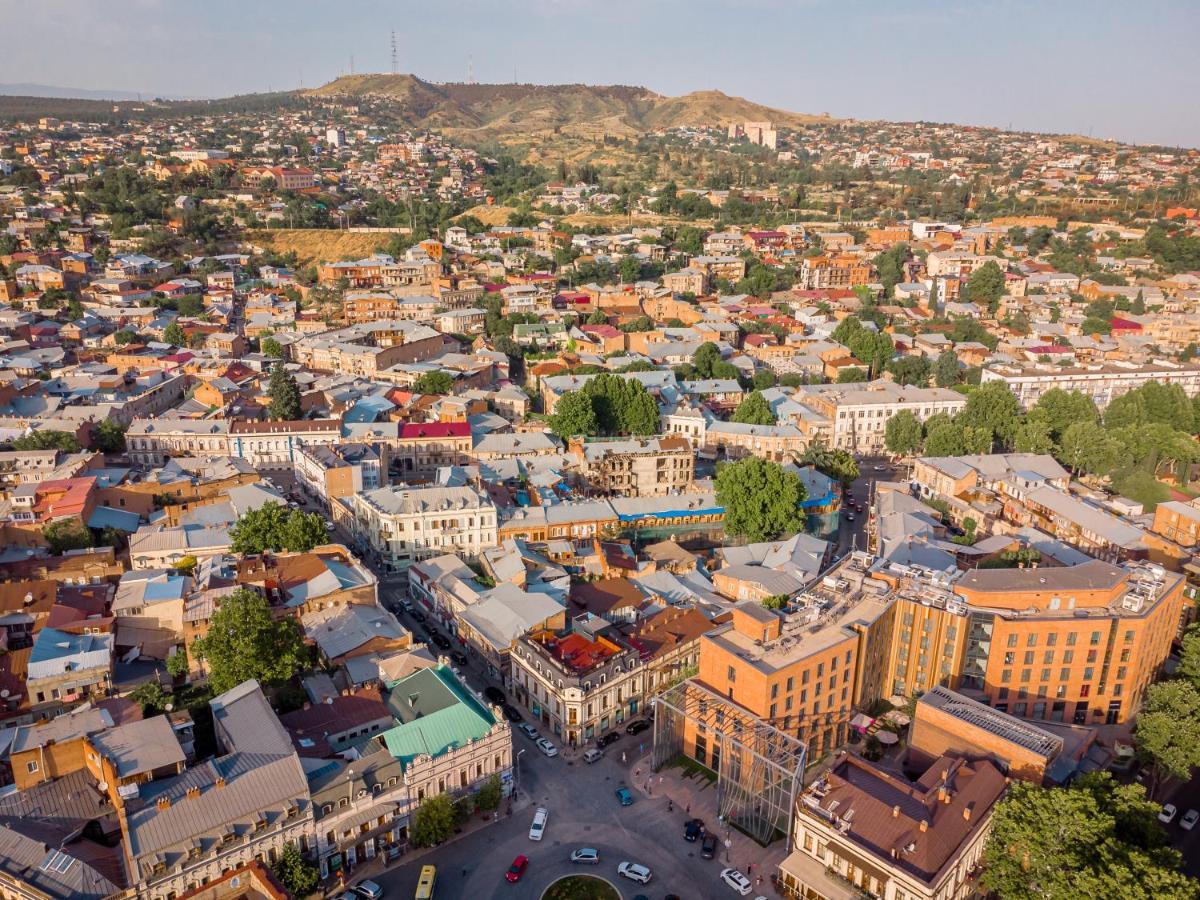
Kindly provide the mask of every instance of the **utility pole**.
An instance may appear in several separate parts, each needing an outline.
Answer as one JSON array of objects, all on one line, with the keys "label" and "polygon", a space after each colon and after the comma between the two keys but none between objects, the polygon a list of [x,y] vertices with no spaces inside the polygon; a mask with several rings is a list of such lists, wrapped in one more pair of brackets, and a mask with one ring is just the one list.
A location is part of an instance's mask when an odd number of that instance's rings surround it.
[{"label": "utility pole", "polygon": [[391,31],[390,45],[391,53],[391,74],[395,75],[398,74],[398,61],[396,37],[395,31],[393,28]]}]

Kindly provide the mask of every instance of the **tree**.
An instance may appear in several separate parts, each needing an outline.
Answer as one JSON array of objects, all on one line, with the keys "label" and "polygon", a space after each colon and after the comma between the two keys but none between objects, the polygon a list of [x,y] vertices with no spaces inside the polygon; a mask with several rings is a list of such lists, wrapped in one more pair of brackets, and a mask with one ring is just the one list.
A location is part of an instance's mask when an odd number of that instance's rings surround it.
[{"label": "tree", "polygon": [[300,392],[295,378],[286,371],[281,363],[276,363],[272,368],[268,384],[268,394],[270,398],[268,413],[272,418],[282,420],[294,420],[300,418],[301,412]]},{"label": "tree", "polygon": [[725,529],[727,534],[745,537],[753,543],[802,530],[805,516],[799,505],[808,495],[797,473],[785,471],[778,463],[755,457],[719,466],[716,479],[717,502],[725,509]]},{"label": "tree", "polygon": [[413,383],[413,391],[420,394],[443,395],[450,393],[454,381],[450,374],[442,371],[431,371],[423,374]]},{"label": "tree", "polygon": [[934,364],[933,371],[935,382],[939,387],[947,388],[952,387],[960,381],[960,367],[957,357],[952,350],[944,350],[937,358]]},{"label": "tree", "polygon": [[800,465],[811,465],[827,476],[836,480],[846,487],[850,486],[860,475],[859,465],[851,452],[840,449],[831,449],[819,440],[809,444],[800,460]]},{"label": "tree", "polygon": [[1200,691],[1188,680],[1183,678],[1150,685],[1146,692],[1145,703],[1136,720],[1135,739],[1139,756],[1153,764],[1155,771],[1155,786],[1161,779],[1172,778],[1187,782],[1195,768],[1200,767]]},{"label": "tree", "polygon": [[501,783],[498,775],[494,774],[481,787],[476,798],[478,807],[482,811],[488,812],[499,808],[503,796]]},{"label": "tree", "polygon": [[606,372],[597,375],[584,386],[581,392],[590,397],[599,433],[611,435],[618,434],[650,435],[659,432],[661,421],[657,404],[641,382]]},{"label": "tree", "polygon": [[1019,453],[1054,454],[1058,449],[1054,439],[1050,424],[1043,420],[1034,418],[1030,416],[1018,426],[1013,443],[1014,449]]},{"label": "tree", "polygon": [[256,591],[242,587],[223,598],[217,611],[213,614],[209,630],[205,636],[194,641],[191,648],[193,654],[207,663],[211,688],[217,693],[222,693],[249,679],[256,679],[263,684],[282,683],[307,666],[309,656],[300,625],[292,616],[275,619],[266,599]]},{"label": "tree", "polygon": [[259,343],[260,349],[263,354],[271,358],[277,359],[281,359],[285,356],[283,347],[277,339],[271,336],[268,336],[261,339]]},{"label": "tree", "polygon": [[246,511],[230,529],[232,551],[242,554],[259,554],[269,551],[307,552],[317,546],[328,542],[329,538],[325,520],[318,514],[288,509],[280,503],[270,502],[258,508]]},{"label": "tree", "polygon": [[1179,871],[1180,855],[1166,846],[1165,834],[1156,822],[1157,806],[1148,802],[1140,785],[1117,785],[1106,772],[1085,775],[1066,788],[1044,788],[1026,781],[1014,781],[996,807],[984,856],[983,885],[1006,900],[1075,900],[1082,897],[1119,897],[1123,900],[1196,900],[1197,884]]},{"label": "tree", "polygon": [[456,825],[457,818],[454,804],[449,795],[443,793],[429,796],[423,801],[413,816],[410,837],[415,845],[425,847],[435,846],[442,843],[450,837]]},{"label": "tree", "polygon": [[275,876],[292,897],[303,898],[316,891],[320,874],[318,869],[303,858],[296,844],[290,842],[284,848],[272,870]]},{"label": "tree", "polygon": [[732,417],[732,421],[739,423],[757,425],[774,425],[777,420],[769,404],[760,391],[756,390],[750,393],[737,407]]},{"label": "tree", "polygon": [[130,692],[129,699],[141,706],[143,716],[149,717],[160,714],[168,701],[168,695],[157,679],[154,678],[139,685]]},{"label": "tree", "polygon": [[927,427],[923,451],[926,456],[936,457],[957,456],[964,455],[967,451],[966,438],[961,425],[947,419],[929,423]]},{"label": "tree", "polygon": [[699,378],[706,379],[713,377],[714,366],[722,362],[722,358],[718,347],[713,342],[705,342],[693,353],[692,364],[695,368]]},{"label": "tree", "polygon": [[598,309],[589,314],[585,324],[592,325],[602,325],[607,324],[608,318],[606,314]]},{"label": "tree", "polygon": [[985,305],[990,313],[994,314],[998,308],[1000,298],[1005,294],[1005,282],[1004,273],[998,264],[993,260],[989,260],[972,273],[967,282],[967,296],[973,302]]},{"label": "tree", "polygon": [[188,656],[185,648],[181,646],[177,648],[175,653],[167,657],[166,664],[166,668],[169,674],[175,679],[182,678],[188,674],[189,670]]},{"label": "tree", "polygon": [[1107,475],[1120,463],[1122,450],[1121,445],[1111,437],[1103,427],[1094,422],[1076,422],[1068,427],[1063,434],[1061,442],[1061,454],[1060,459],[1078,473]]},{"label": "tree", "polygon": [[907,456],[915,452],[920,448],[923,436],[921,423],[912,411],[902,410],[892,416],[888,421],[885,428],[885,445],[888,451],[898,456]]},{"label": "tree", "polygon": [[181,347],[186,346],[187,342],[187,337],[182,327],[176,322],[171,322],[164,330],[163,337],[164,341],[172,346]]},{"label": "tree", "polygon": [[757,390],[765,390],[775,386],[777,382],[777,378],[774,372],[769,369],[761,369],[755,372],[752,381],[753,387]]},{"label": "tree", "polygon": [[928,359],[923,356],[906,355],[894,360],[888,364],[887,369],[894,377],[897,383],[901,385],[927,386],[932,368]]},{"label": "tree", "polygon": [[784,594],[779,594],[766,597],[761,601],[761,605],[767,609],[776,610],[782,609],[786,607],[790,600],[790,595]]},{"label": "tree", "polygon": [[11,443],[13,450],[37,450],[56,449],[71,453],[78,452],[81,448],[78,440],[74,435],[67,432],[52,430],[38,430],[14,439]]},{"label": "tree", "polygon": [[1181,644],[1180,663],[1175,673],[1177,677],[1187,680],[1200,691],[1200,623],[1192,623],[1185,631]]},{"label": "tree", "polygon": [[842,319],[831,335],[832,340],[848,348],[853,337],[865,330],[860,320],[853,314]]},{"label": "tree", "polygon": [[125,439],[126,427],[112,419],[105,419],[96,427],[93,437],[93,448],[104,453],[122,453],[125,449]]},{"label": "tree", "polygon": [[61,554],[71,550],[86,549],[91,548],[94,544],[92,533],[89,529],[77,520],[69,519],[60,519],[46,525],[41,533],[48,543],[52,553]]},{"label": "tree", "polygon": [[1076,422],[1098,422],[1100,417],[1094,401],[1088,396],[1078,391],[1065,391],[1059,388],[1052,388],[1044,393],[1029,412],[1028,421],[1044,425],[1054,443],[1060,442],[1064,431]]},{"label": "tree", "polygon": [[855,366],[847,366],[838,370],[837,383],[859,383],[868,381],[868,373],[865,369]]},{"label": "tree", "polygon": [[626,255],[621,260],[618,269],[622,282],[628,284],[632,284],[640,279],[642,271],[642,265],[635,255]]},{"label": "tree", "polygon": [[[988,432],[989,440],[993,439],[1010,446],[1019,421],[1020,407],[1018,400],[1005,383],[997,381],[987,383],[974,388],[968,396],[966,405],[956,418],[956,422],[962,426],[981,429]],[[981,452],[990,452],[990,446]]]},{"label": "tree", "polygon": [[554,407],[555,412],[551,419],[551,429],[556,435],[565,440],[573,436],[594,436],[600,433],[591,396],[583,391],[570,391],[559,398]]}]

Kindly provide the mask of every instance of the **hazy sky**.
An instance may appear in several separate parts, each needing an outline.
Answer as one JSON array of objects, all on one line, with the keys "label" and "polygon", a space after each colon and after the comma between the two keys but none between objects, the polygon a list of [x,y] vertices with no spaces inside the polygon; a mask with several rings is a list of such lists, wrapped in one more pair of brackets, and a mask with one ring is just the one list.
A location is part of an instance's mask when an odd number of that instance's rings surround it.
[{"label": "hazy sky", "polygon": [[434,81],[465,80],[470,57],[477,81],[519,81],[641,84],[668,95],[713,88],[792,111],[827,112],[841,117],[944,121],[1062,132],[1200,147],[1200,69],[1194,59],[1200,35],[1200,0],[639,0],[460,0],[444,3],[367,0],[0,0],[5,41],[0,57],[0,83],[22,82],[188,96],[210,96],[317,85],[349,70],[352,53],[356,72],[390,70],[389,30],[396,29],[400,69]]}]

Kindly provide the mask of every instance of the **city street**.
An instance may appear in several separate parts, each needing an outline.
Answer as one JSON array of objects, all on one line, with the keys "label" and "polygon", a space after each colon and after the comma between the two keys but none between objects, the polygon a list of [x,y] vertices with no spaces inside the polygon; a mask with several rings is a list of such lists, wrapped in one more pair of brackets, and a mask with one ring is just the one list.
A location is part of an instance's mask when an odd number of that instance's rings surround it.
[{"label": "city street", "polygon": [[[866,528],[875,481],[883,482],[905,480],[908,475],[908,466],[903,463],[894,463],[889,457],[864,457],[859,460],[860,476],[845,494],[836,554],[839,558],[854,549],[865,550],[867,545]],[[862,504],[862,512],[854,511],[855,522],[848,522],[846,516],[852,499]]]},{"label": "city street", "polygon": [[[753,862],[755,874],[768,875],[787,851],[780,841],[765,850],[738,833],[730,834],[730,850],[721,845],[716,860],[701,859],[700,844],[684,841],[684,822],[696,816],[716,827],[715,789],[681,785],[677,771],[668,772],[666,789],[652,780],[650,797],[644,788],[648,772],[639,759],[651,749],[652,731],[633,736],[622,733],[600,761],[590,765],[565,750],[556,758],[546,758],[525,735],[513,729],[518,789],[530,802],[505,820],[470,833],[430,853],[411,853],[400,866],[372,877],[392,896],[412,896],[422,864],[438,866],[439,895],[461,897],[489,897],[502,891],[515,898],[537,898],[554,879],[575,871],[605,877],[626,897],[672,893],[685,897],[721,896],[729,890],[718,880],[721,869],[730,864],[742,868]],[[418,640],[427,640],[433,622],[420,625],[398,605],[405,594],[399,584],[381,584],[381,596]],[[616,865],[626,860],[649,866],[654,877],[647,887],[617,876]],[[476,659],[469,654],[469,665],[458,668],[475,691],[497,683],[486,678]],[[539,843],[527,838],[535,807],[544,805],[550,813],[544,839]],[[571,850],[582,847],[598,849],[601,861],[598,866],[579,866],[568,861]],[[507,884],[503,875],[518,854],[529,856],[529,868],[519,883]],[[632,806],[621,807],[614,793],[618,787],[628,787],[636,798]],[[775,898],[768,878],[754,894]],[[681,802],[670,810],[664,793],[673,793]]]}]

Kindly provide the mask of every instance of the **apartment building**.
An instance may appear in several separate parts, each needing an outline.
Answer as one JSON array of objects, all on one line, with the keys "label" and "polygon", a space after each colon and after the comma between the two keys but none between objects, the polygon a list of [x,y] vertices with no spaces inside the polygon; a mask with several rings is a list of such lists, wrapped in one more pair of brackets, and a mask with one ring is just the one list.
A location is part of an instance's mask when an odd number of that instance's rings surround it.
[{"label": "apartment building", "polygon": [[126,432],[126,446],[131,462],[149,468],[161,467],[170,458],[176,456],[188,456],[207,457],[230,455],[229,421],[198,420],[164,418],[160,419],[135,419]]},{"label": "apartment building", "polygon": [[708,280],[706,284],[710,284],[719,279],[725,279],[731,282],[735,282],[745,277],[746,265],[745,260],[736,255],[725,255],[717,256],[701,255],[693,258],[690,266],[702,270]]},{"label": "apartment building", "polygon": [[966,397],[950,389],[900,385],[890,381],[878,380],[864,383],[812,385],[796,390],[795,399],[815,412],[821,421],[811,423],[802,421],[802,425],[831,435],[831,447],[862,454],[883,452],[887,421],[898,412],[909,411],[921,422],[939,414],[956,415],[966,404]]},{"label": "apartment building", "polygon": [[1200,542],[1200,505],[1175,501],[1157,504],[1151,531],[1183,547],[1196,547]]},{"label": "apartment building", "polygon": [[967,641],[958,671],[950,686],[985,701],[997,710],[1024,718],[1085,725],[1127,722],[1138,710],[1146,688],[1161,671],[1188,604],[1183,577],[1144,562],[1127,568],[1093,559],[1075,566],[1022,569],[974,569],[963,573],[953,590],[968,605],[964,613],[946,611],[947,615],[960,615],[958,626],[966,629]]},{"label": "apartment building", "polygon": [[849,254],[835,254],[811,257],[807,256],[801,260],[797,288],[804,290],[850,289],[856,286],[870,284],[872,277],[872,267],[867,259]]},{"label": "apartment building", "polygon": [[229,423],[229,455],[246,460],[259,471],[268,470],[292,473],[295,469],[301,448],[308,446],[333,444],[342,440],[342,423],[340,419],[271,421],[233,421]]},{"label": "apartment building", "polygon": [[864,896],[886,900],[964,900],[975,895],[978,887],[977,873],[990,830],[992,814],[1008,785],[1003,774],[993,762],[948,754],[934,761],[915,782],[856,755],[845,754],[803,791],[796,806],[790,855],[779,865],[779,884],[784,896],[800,900],[851,900]]},{"label": "apartment building", "polygon": [[780,462],[784,462],[803,452],[809,441],[799,429],[790,424],[760,425],[717,420],[704,423],[700,445],[706,452],[713,454],[723,452],[730,460],[753,456]]},{"label": "apartment building", "polygon": [[340,444],[302,444],[295,455],[295,472],[297,480],[308,494],[329,504],[330,500],[381,487],[386,481],[387,469],[385,448],[362,443]]},{"label": "apartment building", "polygon": [[695,457],[689,441],[680,437],[662,437],[648,439],[571,441],[568,451],[577,462],[580,471],[589,486],[606,494],[632,497],[669,495],[687,490],[693,482]]},{"label": "apartment building", "polygon": [[440,467],[459,466],[467,463],[471,454],[473,441],[469,423],[465,421],[449,422],[404,423],[400,425],[397,437],[392,444],[391,461],[400,478],[407,482],[432,480]]},{"label": "apartment building", "polygon": [[566,632],[541,631],[522,637],[511,655],[512,691],[518,702],[529,710],[535,720],[571,747],[576,747],[615,728],[642,711],[646,687],[646,669],[637,650],[624,641],[615,625],[597,617],[585,615],[574,619]]},{"label": "apartment building", "polygon": [[367,322],[303,338],[291,346],[292,358],[303,367],[320,372],[333,372],[368,378],[395,365],[424,361],[443,352],[443,335],[428,326],[412,322],[388,319],[383,321]]},{"label": "apartment building", "polygon": [[1200,393],[1200,364],[1159,361],[1152,364],[1141,365],[1119,362],[1074,367],[997,365],[987,366],[982,373],[982,382],[1000,381],[1015,394],[1023,409],[1034,405],[1043,394],[1054,388],[1070,391],[1079,391],[1092,399],[1101,411],[1116,397],[1151,381],[1180,386],[1190,398]]},{"label": "apartment building", "polygon": [[1005,260],[1001,258],[957,251],[935,251],[928,254],[926,261],[927,272],[930,277],[947,276],[960,277],[968,277],[988,262],[995,262],[1003,271],[1007,264]]},{"label": "apartment building", "polygon": [[457,553],[473,559],[485,549],[497,544],[497,509],[486,495],[472,487],[382,488],[341,498],[333,505],[333,517],[353,534],[358,542],[390,573],[402,573],[415,561],[448,553]]}]

